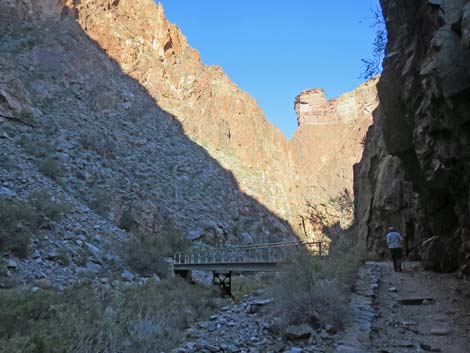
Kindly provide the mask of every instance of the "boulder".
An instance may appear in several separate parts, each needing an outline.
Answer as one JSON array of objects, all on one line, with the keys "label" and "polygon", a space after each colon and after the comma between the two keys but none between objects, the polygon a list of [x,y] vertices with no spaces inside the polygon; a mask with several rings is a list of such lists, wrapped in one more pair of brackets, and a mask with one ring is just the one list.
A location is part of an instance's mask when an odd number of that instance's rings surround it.
[{"label": "boulder", "polygon": [[16,192],[8,188],[4,187],[0,187],[0,197],[6,196],[7,197],[14,197],[16,196]]},{"label": "boulder", "polygon": [[299,325],[289,325],[286,329],[284,334],[284,338],[288,340],[307,339],[310,337],[313,332],[313,330],[311,326],[307,324],[303,324]]},{"label": "boulder", "polygon": [[87,271],[93,273],[100,273],[102,269],[102,266],[96,263],[91,261],[87,261],[85,266]]},{"label": "boulder", "polygon": [[131,282],[135,279],[135,275],[126,269],[121,274],[121,278],[122,280],[127,282]]},{"label": "boulder", "polygon": [[87,242],[85,242],[85,244],[88,250],[93,256],[95,259],[101,262],[101,258],[102,252],[99,248],[94,245]]},{"label": "boulder", "polygon": [[283,352],[285,353],[302,353],[303,351],[303,349],[299,347],[293,347],[285,351]]},{"label": "boulder", "polygon": [[267,299],[258,299],[251,301],[248,305],[247,309],[247,313],[252,314],[259,312],[260,308],[272,302],[272,299]]},{"label": "boulder", "polygon": [[451,334],[451,330],[447,328],[434,328],[430,330],[430,334],[434,336],[446,336]]},{"label": "boulder", "polygon": [[45,278],[43,278],[36,281],[36,286],[42,289],[50,289],[52,287],[52,283],[49,279]]}]

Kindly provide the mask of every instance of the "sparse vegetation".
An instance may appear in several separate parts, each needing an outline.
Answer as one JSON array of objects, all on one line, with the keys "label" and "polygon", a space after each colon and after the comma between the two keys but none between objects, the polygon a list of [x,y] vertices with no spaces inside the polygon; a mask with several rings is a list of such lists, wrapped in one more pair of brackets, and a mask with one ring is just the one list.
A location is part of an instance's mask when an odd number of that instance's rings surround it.
[{"label": "sparse vegetation", "polygon": [[136,226],[136,223],[134,215],[132,211],[132,207],[130,207],[122,213],[118,223],[119,227],[129,232],[134,231]]},{"label": "sparse vegetation", "polygon": [[250,274],[241,276],[233,276],[231,286],[232,284],[232,294],[235,299],[238,300],[242,299],[245,295],[250,295],[255,291],[261,289],[266,289],[271,288],[272,284],[274,280],[274,275],[271,273],[258,273],[254,274]]},{"label": "sparse vegetation", "polygon": [[26,257],[28,253],[28,248],[30,243],[32,230],[36,228],[39,218],[37,212],[30,206],[23,202],[16,202],[10,199],[4,198],[0,198],[0,253],[10,251],[16,255],[22,257]]},{"label": "sparse vegetation", "polygon": [[43,192],[39,192],[31,195],[27,200],[22,201],[4,197],[0,198],[0,252],[11,252],[20,257],[26,257],[28,254],[28,250],[31,240],[32,235],[48,220],[58,221],[64,213],[70,212],[68,205],[60,204],[53,201],[47,193]]},{"label": "sparse vegetation", "polygon": [[105,190],[100,189],[96,191],[93,197],[89,203],[90,208],[94,210],[95,212],[105,218],[108,214],[110,205],[112,199],[110,193]]},{"label": "sparse vegetation", "polygon": [[346,313],[346,302],[348,291],[353,283],[358,268],[362,262],[360,254],[350,248],[345,253],[338,249],[336,252],[324,257],[314,256],[304,249],[296,251],[288,268],[283,272],[275,283],[272,291],[277,308],[275,315],[281,318],[281,330],[291,324],[310,323],[314,328],[319,322],[335,324],[339,327],[343,326]]},{"label": "sparse vegetation", "polygon": [[[350,227],[352,224],[354,213],[354,201],[350,192],[346,189],[345,189],[336,196],[320,203],[316,203],[308,201],[306,204],[308,209],[306,218],[311,227],[312,228],[317,231],[324,232],[325,229],[332,228],[336,224],[340,226],[339,229],[342,231]],[[333,234],[327,234],[331,236]]]},{"label": "sparse vegetation", "polygon": [[177,251],[184,251],[190,246],[190,242],[177,228],[172,225],[166,225],[159,233],[153,234],[138,234],[134,236],[132,240],[128,241],[123,248],[123,256],[129,267],[140,274],[149,275],[156,273],[162,277],[166,277],[168,273],[168,265],[163,259],[170,256]]},{"label": "sparse vegetation", "polygon": [[372,48],[372,55],[370,59],[362,59],[363,67],[363,72],[361,73],[361,77],[366,80],[368,80],[377,75],[381,73],[381,66],[385,55],[387,40],[387,32],[385,22],[382,11],[378,4],[374,9],[371,10],[371,18],[372,20],[371,27],[376,29],[376,33]]},{"label": "sparse vegetation", "polygon": [[16,114],[15,118],[19,121],[25,124],[30,126],[34,126],[36,123],[36,121],[33,114],[31,112],[25,111],[21,111]]},{"label": "sparse vegetation", "polygon": [[64,266],[69,266],[71,262],[71,259],[69,254],[67,250],[63,248],[60,248],[58,251],[57,259],[60,264]]},{"label": "sparse vegetation", "polygon": [[65,171],[63,165],[56,159],[55,151],[52,146],[47,143],[40,141],[35,141],[26,135],[22,135],[18,140],[18,143],[22,146],[24,151],[29,154],[36,158],[34,160],[38,167],[41,173],[54,180],[64,175]]},{"label": "sparse vegetation", "polygon": [[216,306],[207,289],[175,279],[158,284],[152,281],[144,285],[120,289],[96,290],[85,285],[68,289],[61,293],[42,291],[34,293],[25,289],[0,290],[0,352],[43,353],[88,353],[92,352],[107,353],[121,352],[126,353],[168,352],[177,345],[181,337],[181,332],[192,322],[209,316]]},{"label": "sparse vegetation", "polygon": [[51,156],[47,156],[44,160],[40,161],[38,166],[40,171],[46,176],[49,177],[54,180],[64,175],[64,169],[60,162],[55,159],[55,158]]},{"label": "sparse vegetation", "polygon": [[84,148],[95,152],[102,157],[106,159],[116,159],[116,150],[117,148],[115,140],[111,137],[105,135],[91,134],[85,134],[81,137],[80,142]]},{"label": "sparse vegetation", "polygon": [[11,162],[8,156],[7,155],[2,153],[1,155],[0,153],[0,167],[6,169],[7,169],[11,166]]},{"label": "sparse vegetation", "polygon": [[28,199],[28,203],[33,207],[43,220],[47,218],[51,220],[56,221],[60,220],[63,215],[69,213],[71,210],[70,205],[63,203],[58,203],[52,199],[48,192],[44,191],[40,191],[34,193],[30,195]]}]

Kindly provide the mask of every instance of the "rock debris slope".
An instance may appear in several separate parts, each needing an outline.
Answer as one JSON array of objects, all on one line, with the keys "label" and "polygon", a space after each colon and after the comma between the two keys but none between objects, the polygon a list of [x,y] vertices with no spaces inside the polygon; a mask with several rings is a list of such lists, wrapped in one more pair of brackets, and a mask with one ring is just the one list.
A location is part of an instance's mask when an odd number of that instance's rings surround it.
[{"label": "rock debris slope", "polygon": [[241,192],[233,175],[222,167],[199,145],[189,140],[174,117],[156,105],[154,100],[140,84],[122,72],[122,68],[85,34],[68,7],[51,7],[52,2],[44,2],[44,6],[39,6],[39,2],[33,2],[30,8],[15,3],[1,2],[0,113],[2,165],[0,171],[2,185],[23,198],[43,188],[31,179],[31,172],[36,171],[45,179],[49,189],[60,189],[87,209],[91,218],[96,208],[105,208],[99,212],[112,223],[119,224],[124,212],[131,211],[140,230],[153,231],[169,220],[191,234],[205,235],[208,242],[258,242],[284,239],[294,236],[288,224],[274,215],[257,201]]},{"label": "rock debris slope", "polygon": [[407,252],[422,259],[426,268],[445,271],[460,269],[468,276],[470,272],[470,220],[469,216],[470,194],[470,102],[470,45],[470,3],[466,1],[450,0],[436,1],[414,1],[382,0],[382,4],[389,34],[384,70],[378,84],[380,104],[374,115],[374,124],[367,134],[365,150],[360,164],[355,167],[356,220],[359,226],[360,239],[376,250],[383,251],[385,247],[384,233],[389,223],[398,226],[408,239]]}]

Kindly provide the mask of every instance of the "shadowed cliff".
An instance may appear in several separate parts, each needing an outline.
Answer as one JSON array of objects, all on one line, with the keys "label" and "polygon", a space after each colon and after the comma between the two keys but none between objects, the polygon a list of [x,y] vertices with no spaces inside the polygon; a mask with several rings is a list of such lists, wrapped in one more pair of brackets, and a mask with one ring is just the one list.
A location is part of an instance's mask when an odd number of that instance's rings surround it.
[{"label": "shadowed cliff", "polygon": [[359,237],[368,247],[383,253],[385,248],[384,234],[388,225],[396,225],[407,237],[407,251],[413,258],[421,258],[426,268],[444,271],[451,271],[460,268],[466,276],[470,273],[469,191],[470,185],[470,148],[469,106],[470,88],[469,66],[470,50],[470,6],[467,1],[448,0],[436,2],[416,1],[382,0],[382,5],[389,35],[383,73],[378,84],[380,105],[374,114],[374,124],[369,130],[366,140],[366,146],[361,163],[355,167],[355,190],[356,220],[359,226]]}]

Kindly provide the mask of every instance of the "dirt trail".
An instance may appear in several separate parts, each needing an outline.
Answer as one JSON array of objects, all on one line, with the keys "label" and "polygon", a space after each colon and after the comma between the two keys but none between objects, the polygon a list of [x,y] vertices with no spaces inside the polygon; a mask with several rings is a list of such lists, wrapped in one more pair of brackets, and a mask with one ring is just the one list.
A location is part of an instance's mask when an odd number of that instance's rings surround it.
[{"label": "dirt trail", "polygon": [[[379,285],[374,305],[376,316],[372,324],[371,345],[371,352],[388,353],[427,352],[460,353],[470,353],[470,282],[458,280],[455,274],[442,274],[423,271],[418,263],[406,262],[402,273],[395,273],[391,268],[390,263],[381,263],[376,265],[380,268],[379,277]],[[432,302],[426,302],[416,305],[406,305],[399,303],[400,299],[427,298],[434,298]]]}]

